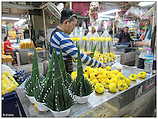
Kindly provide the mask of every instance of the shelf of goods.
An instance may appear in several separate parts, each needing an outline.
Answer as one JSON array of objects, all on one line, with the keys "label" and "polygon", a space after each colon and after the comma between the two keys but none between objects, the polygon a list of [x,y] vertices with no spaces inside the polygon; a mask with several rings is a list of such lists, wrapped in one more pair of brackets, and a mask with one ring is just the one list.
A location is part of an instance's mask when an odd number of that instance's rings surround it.
[{"label": "shelf of goods", "polygon": [[[152,75],[146,75],[146,78],[141,80],[135,80],[131,80],[130,86],[124,90],[118,91],[114,93],[112,93],[107,89],[102,93],[100,94],[93,91],[88,99],[88,103],[83,104],[79,104],[75,103],[71,108],[70,114],[69,117],[118,117],[126,115],[130,116],[144,116],[147,113],[143,113],[144,112],[145,112],[147,108],[149,110],[154,110],[151,108],[154,108],[156,104],[154,100],[155,98],[156,100],[155,94],[156,88],[155,90],[156,82],[156,75],[154,74]],[[19,87],[18,87],[16,91],[27,117],[53,117],[51,111],[41,112],[38,109],[35,104],[33,105],[26,96],[25,92],[24,91],[24,83]],[[124,76],[130,78],[134,76],[128,77],[132,74],[137,74],[141,72],[143,72],[143,70],[133,67],[131,67],[123,65],[123,67],[121,71]],[[110,70],[110,67],[106,69]],[[144,115],[142,115],[142,112]]]},{"label": "shelf of goods", "polygon": [[110,37],[91,37],[89,38],[84,36],[80,38],[78,37],[73,37],[70,39],[79,45],[81,50],[85,51],[89,51],[91,52],[95,49],[97,49],[95,50],[102,53],[105,52],[111,52],[108,50],[111,50],[112,46],[112,38]]},{"label": "shelf of goods", "polygon": [[11,55],[2,55],[2,62],[5,63],[12,63],[13,59]]},{"label": "shelf of goods", "polygon": [[2,63],[7,65],[11,66],[13,61],[13,57],[10,55],[2,55]]}]

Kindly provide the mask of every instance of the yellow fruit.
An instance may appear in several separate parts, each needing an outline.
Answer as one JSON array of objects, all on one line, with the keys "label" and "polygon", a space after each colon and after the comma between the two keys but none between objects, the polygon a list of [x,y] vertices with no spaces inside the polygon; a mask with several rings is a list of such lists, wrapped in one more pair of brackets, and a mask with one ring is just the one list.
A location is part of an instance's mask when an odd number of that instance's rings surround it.
[{"label": "yellow fruit", "polygon": [[130,74],[129,79],[133,81],[135,81],[137,79],[137,75],[135,74]]},{"label": "yellow fruit", "polygon": [[116,93],[117,91],[116,83],[110,83],[109,86],[109,91],[113,93]]},{"label": "yellow fruit", "polygon": [[95,88],[95,92],[100,94],[104,93],[105,90],[104,87],[101,83],[96,83]]},{"label": "yellow fruit", "polygon": [[138,79],[139,78],[143,79],[146,78],[147,74],[146,72],[142,72],[138,73],[137,77],[138,75]]}]

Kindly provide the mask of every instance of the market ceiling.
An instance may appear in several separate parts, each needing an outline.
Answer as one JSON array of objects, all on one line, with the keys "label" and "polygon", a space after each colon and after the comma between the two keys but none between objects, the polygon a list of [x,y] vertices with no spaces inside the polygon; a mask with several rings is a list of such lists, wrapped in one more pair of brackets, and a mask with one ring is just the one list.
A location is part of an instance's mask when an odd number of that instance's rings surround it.
[{"label": "market ceiling", "polygon": [[[48,2],[2,2],[2,16],[18,17],[20,17],[22,15],[27,14],[25,13],[29,10],[37,9],[41,9],[41,6],[45,4],[46,3]],[[100,12],[108,11],[114,9],[121,9],[121,11],[119,13],[120,17],[121,16],[132,6],[138,6],[138,3],[140,2],[109,2],[105,1],[107,2],[100,2]]]}]

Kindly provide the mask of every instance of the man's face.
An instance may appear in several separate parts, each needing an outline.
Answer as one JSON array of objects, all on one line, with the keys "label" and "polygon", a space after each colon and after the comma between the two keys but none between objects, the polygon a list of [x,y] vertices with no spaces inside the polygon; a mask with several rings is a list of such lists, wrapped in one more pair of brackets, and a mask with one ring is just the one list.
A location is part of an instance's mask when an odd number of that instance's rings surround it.
[{"label": "man's face", "polygon": [[128,32],[128,28],[124,28],[124,32],[127,33]]},{"label": "man's face", "polygon": [[75,18],[72,19],[74,20],[67,22],[67,23],[65,27],[65,29],[66,33],[70,34],[74,29],[76,27],[77,23],[77,19]]},{"label": "man's face", "polygon": [[94,28],[92,28],[92,33],[95,33],[96,31],[96,29]]}]

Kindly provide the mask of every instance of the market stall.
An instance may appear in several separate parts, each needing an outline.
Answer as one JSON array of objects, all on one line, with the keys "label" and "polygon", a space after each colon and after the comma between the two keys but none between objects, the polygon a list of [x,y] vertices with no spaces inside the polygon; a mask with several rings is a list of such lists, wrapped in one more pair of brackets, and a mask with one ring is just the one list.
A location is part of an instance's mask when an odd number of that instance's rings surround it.
[{"label": "market stall", "polygon": [[[139,46],[135,45],[137,41],[143,41],[147,36],[146,34],[151,34],[155,38],[153,29],[150,33],[146,26],[146,19],[151,21],[152,28],[154,28],[156,21],[155,8],[156,4],[153,4],[146,7],[138,7],[140,2],[57,2],[15,2],[3,2],[3,14],[5,17],[5,10],[14,8],[13,11],[7,14],[15,14],[12,12],[21,9],[21,12],[15,12],[17,14],[24,17],[22,24],[18,22],[14,25],[8,22],[7,25],[3,25],[3,29],[4,37],[8,32],[8,36],[12,41],[12,45],[16,50],[9,54],[5,53],[2,47],[2,83],[3,117],[153,117],[156,109],[156,69],[153,68],[153,62],[156,56],[149,47]],[[76,47],[77,56],[72,59],[73,69],[72,73],[67,73],[67,72],[64,56],[66,52],[58,51],[58,49],[50,47],[51,44],[49,40],[53,29],[59,24],[61,10],[72,8],[77,14],[79,22],[68,40],[72,41]],[[125,26],[129,27],[129,33],[132,40],[128,43],[122,44],[118,43],[119,36]],[[143,63],[144,67],[141,69],[137,68],[139,57],[142,52],[147,59]],[[98,35],[94,36],[92,32],[88,35],[87,31],[91,32],[93,28]],[[144,33],[144,39],[142,40],[139,35]],[[81,8],[77,8],[78,4],[83,6]],[[85,58],[85,62],[81,57],[83,54]],[[147,10],[145,15],[142,10]],[[143,33],[141,33],[140,29],[144,29]],[[51,48],[52,48],[52,54],[49,52]],[[10,110],[8,104],[12,106]],[[94,61],[90,61],[93,57]]]},{"label": "market stall", "polygon": [[[107,91],[106,90],[104,94],[97,94],[94,92],[91,94],[88,100],[88,103],[84,104],[76,104],[72,106],[70,114],[68,117],[113,117],[128,116],[130,117],[145,116],[145,115],[141,115],[149,109],[149,107],[151,111],[154,107],[155,103],[154,104],[156,97],[155,98],[156,84],[156,79],[155,75],[151,75],[153,76],[150,76],[144,80],[136,82],[134,80],[131,84],[130,88],[124,91],[119,92],[114,94]],[[16,91],[24,109],[27,116],[30,117],[52,117],[53,115],[50,111],[44,112],[40,112],[35,105],[30,102],[26,96],[23,85],[19,86]],[[130,73],[134,73],[142,71],[141,70],[134,68],[129,67],[124,65],[123,69],[123,73],[127,75]],[[146,113],[146,116],[150,116],[152,115],[147,115],[151,112],[147,112],[149,113]]]}]

